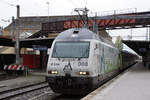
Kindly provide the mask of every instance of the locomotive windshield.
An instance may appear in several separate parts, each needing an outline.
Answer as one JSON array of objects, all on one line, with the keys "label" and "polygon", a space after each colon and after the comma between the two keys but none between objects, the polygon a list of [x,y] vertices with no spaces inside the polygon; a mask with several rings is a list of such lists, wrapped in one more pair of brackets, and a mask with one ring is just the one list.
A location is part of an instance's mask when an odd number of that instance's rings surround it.
[{"label": "locomotive windshield", "polygon": [[89,54],[89,44],[91,43],[87,42],[56,42],[54,47],[52,57],[55,58],[88,58]]}]

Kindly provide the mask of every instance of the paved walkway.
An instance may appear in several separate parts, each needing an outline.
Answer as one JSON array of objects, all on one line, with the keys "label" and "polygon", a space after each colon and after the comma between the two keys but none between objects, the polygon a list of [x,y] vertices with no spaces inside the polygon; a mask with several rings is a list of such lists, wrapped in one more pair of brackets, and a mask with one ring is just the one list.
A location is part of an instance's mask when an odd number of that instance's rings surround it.
[{"label": "paved walkway", "polygon": [[125,73],[109,85],[102,89],[99,88],[81,100],[150,100],[150,69],[149,71],[146,67],[145,69],[140,61],[139,63],[136,64]]}]

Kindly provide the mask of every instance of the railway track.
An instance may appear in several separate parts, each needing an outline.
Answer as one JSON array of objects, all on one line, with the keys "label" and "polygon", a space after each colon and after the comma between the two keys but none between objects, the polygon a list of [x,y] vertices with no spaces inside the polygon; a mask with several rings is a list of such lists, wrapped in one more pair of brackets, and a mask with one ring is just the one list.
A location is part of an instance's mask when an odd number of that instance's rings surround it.
[{"label": "railway track", "polygon": [[0,100],[79,100],[84,97],[80,96],[68,96],[54,93],[50,88],[48,84],[49,83],[43,82],[39,83],[38,83],[22,87],[13,89],[0,92]]},{"label": "railway track", "polygon": [[18,74],[12,73],[8,73],[4,71],[0,71],[0,81],[9,80],[10,79],[14,79],[20,76],[16,75]]},{"label": "railway track", "polygon": [[82,96],[84,95],[67,95],[61,94],[63,95],[60,95],[50,100],[81,100],[81,98],[82,98],[86,95]]},{"label": "railway track", "polygon": [[47,83],[45,82],[40,82],[42,83],[38,83],[26,86],[18,88],[8,90],[0,92],[0,100],[3,99],[4,100],[5,99],[9,99],[16,96],[24,94],[30,92],[40,89],[49,87]]}]

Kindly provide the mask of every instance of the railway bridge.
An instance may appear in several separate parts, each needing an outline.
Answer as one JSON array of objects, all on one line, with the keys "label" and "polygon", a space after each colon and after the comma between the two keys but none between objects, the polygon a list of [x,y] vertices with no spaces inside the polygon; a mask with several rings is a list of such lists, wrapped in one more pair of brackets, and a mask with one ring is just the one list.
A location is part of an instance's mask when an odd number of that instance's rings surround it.
[{"label": "railway bridge", "polygon": [[[110,15],[106,16],[102,16],[90,17],[88,19],[88,27],[92,30],[95,25],[96,25],[99,31],[104,30],[108,30],[121,29],[138,28],[149,27],[150,25],[150,11],[146,12],[140,12],[134,13],[118,14]],[[72,28],[77,28],[82,27],[84,26],[84,22],[80,18],[76,17],[75,18],[65,19],[57,21],[44,23],[42,25],[42,29],[38,32],[32,35],[30,38],[33,38],[38,37],[52,33],[58,33],[67,29]]]}]

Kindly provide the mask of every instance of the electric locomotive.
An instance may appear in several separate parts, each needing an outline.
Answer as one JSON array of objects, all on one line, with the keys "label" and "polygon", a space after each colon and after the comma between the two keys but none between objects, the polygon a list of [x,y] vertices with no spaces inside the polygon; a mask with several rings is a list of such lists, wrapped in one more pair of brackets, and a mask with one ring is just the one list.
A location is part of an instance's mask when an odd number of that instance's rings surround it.
[{"label": "electric locomotive", "polygon": [[112,44],[105,43],[103,39],[95,33],[86,28],[73,28],[65,31],[59,34],[53,42],[51,49],[49,53],[49,57],[47,67],[47,72],[46,81],[47,81],[54,92],[66,94],[86,94],[90,92],[96,88],[111,77],[117,74],[120,66],[119,53],[119,51],[112,42]]}]

